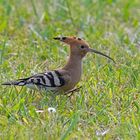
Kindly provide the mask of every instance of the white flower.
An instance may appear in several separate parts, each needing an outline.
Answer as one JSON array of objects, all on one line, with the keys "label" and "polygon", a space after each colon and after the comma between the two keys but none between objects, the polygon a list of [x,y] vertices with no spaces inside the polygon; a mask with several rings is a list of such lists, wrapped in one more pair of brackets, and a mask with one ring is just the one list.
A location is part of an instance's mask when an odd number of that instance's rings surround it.
[{"label": "white flower", "polygon": [[107,130],[97,130],[96,133],[97,136],[102,136],[106,135],[109,131],[109,129],[105,129]]},{"label": "white flower", "polygon": [[36,110],[37,113],[43,113],[45,111],[41,110]]},{"label": "white flower", "polygon": [[57,112],[56,111],[56,109],[52,107],[49,107],[48,110],[48,112],[53,113]]}]

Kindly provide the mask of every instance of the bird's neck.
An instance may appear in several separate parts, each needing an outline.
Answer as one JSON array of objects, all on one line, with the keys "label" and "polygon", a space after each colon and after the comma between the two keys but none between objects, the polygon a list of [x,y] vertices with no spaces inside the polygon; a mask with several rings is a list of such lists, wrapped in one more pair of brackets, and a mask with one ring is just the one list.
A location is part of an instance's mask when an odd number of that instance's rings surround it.
[{"label": "bird's neck", "polygon": [[70,89],[74,88],[76,84],[80,81],[82,73],[82,58],[74,54],[70,54],[67,64],[63,67],[63,70],[67,71],[71,78],[71,82],[69,83]]},{"label": "bird's neck", "polygon": [[79,72],[77,71],[81,72],[82,64],[82,58],[81,57],[71,53],[70,55],[67,63],[64,67],[65,70],[71,70],[76,71]]}]

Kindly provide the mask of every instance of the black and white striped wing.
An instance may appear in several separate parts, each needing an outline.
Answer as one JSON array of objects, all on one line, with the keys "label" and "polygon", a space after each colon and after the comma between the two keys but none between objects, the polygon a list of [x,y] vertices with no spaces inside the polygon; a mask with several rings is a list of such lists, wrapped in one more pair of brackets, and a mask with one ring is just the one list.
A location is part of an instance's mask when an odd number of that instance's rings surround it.
[{"label": "black and white striped wing", "polygon": [[50,90],[57,90],[58,87],[60,87],[64,86],[66,82],[62,75],[61,74],[58,70],[54,70],[56,71],[51,71],[44,73],[37,74],[32,76],[28,78],[20,79],[16,81],[4,83],[3,85],[13,85],[22,86],[26,86],[33,89],[37,88],[41,89]]},{"label": "black and white striped wing", "polygon": [[65,85],[65,81],[63,77],[62,79],[62,75],[57,71],[51,71],[44,73],[35,75],[31,77],[26,81],[26,85],[31,88],[34,88],[35,85],[37,88],[43,88],[43,89],[45,88],[47,90],[57,90],[57,88],[62,86]]}]

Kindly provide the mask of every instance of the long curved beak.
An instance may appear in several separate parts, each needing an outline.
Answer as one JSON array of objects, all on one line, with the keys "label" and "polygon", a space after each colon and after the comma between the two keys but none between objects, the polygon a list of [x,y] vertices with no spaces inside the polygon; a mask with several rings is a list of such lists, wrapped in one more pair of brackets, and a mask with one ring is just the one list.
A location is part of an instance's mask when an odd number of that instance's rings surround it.
[{"label": "long curved beak", "polygon": [[93,49],[89,48],[89,52],[95,52],[93,53],[99,54],[108,58],[114,62],[115,63],[114,59],[113,59],[109,56],[98,51]]}]

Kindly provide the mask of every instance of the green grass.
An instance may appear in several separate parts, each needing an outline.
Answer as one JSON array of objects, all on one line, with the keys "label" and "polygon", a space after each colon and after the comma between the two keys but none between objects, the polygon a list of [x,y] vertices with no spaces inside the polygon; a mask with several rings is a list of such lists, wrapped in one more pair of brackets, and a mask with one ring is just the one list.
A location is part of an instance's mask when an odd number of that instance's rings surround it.
[{"label": "green grass", "polygon": [[[90,54],[84,59],[83,66],[84,67],[82,79],[78,86],[82,85],[82,89],[70,98],[66,96],[60,96],[54,97],[24,88],[20,88],[0,86],[0,138],[4,140],[21,139],[19,140],[34,139],[38,140],[43,139],[91,139],[95,140],[100,139],[124,139],[128,140],[136,139],[140,139],[140,51],[140,0],[134,0],[79,0],[75,1],[67,0],[9,0],[0,0],[0,72],[1,74],[0,83],[10,80],[29,76],[36,73],[57,68],[64,65],[67,57],[69,49],[51,38],[60,35],[73,35],[85,38],[89,43],[91,47],[108,54],[115,59],[116,64],[109,62],[106,58],[99,56]],[[48,113],[48,107],[52,107],[56,108],[56,113]],[[36,113],[40,109],[45,111],[42,113]],[[105,135],[102,134],[107,131]]]}]

